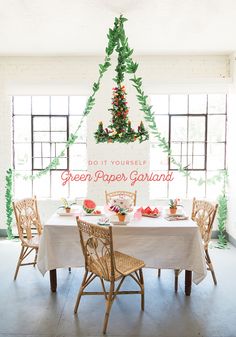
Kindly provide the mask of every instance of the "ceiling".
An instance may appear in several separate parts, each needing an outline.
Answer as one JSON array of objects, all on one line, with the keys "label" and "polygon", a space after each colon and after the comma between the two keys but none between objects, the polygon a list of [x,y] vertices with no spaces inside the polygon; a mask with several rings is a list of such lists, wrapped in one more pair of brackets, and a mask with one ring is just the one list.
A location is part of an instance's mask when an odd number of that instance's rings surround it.
[{"label": "ceiling", "polygon": [[0,0],[0,55],[4,56],[17,55],[25,56],[80,55],[102,55],[106,45],[106,33],[113,24],[114,17],[121,13],[129,19],[125,26],[131,48],[135,49],[136,54],[144,55],[167,54],[227,54],[236,51],[236,0],[102,0]]}]

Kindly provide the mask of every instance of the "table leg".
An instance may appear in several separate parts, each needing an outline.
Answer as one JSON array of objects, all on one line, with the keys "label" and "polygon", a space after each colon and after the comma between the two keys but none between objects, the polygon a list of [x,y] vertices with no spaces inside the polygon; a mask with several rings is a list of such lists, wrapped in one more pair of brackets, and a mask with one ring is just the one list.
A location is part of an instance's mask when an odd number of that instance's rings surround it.
[{"label": "table leg", "polygon": [[191,292],[192,280],[192,271],[186,270],[185,271],[185,292],[186,296],[190,296]]},{"label": "table leg", "polygon": [[52,269],[54,270],[50,270],[50,284],[51,290],[52,292],[56,292],[57,288],[57,273],[56,269]]}]

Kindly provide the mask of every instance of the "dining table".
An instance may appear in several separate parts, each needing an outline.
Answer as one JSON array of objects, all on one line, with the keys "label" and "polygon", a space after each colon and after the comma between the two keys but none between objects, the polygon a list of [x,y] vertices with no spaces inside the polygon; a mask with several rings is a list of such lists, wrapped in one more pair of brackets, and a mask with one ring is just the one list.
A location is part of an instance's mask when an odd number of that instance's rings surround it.
[{"label": "dining table", "polygon": [[[189,297],[191,293],[192,283],[199,284],[206,276],[207,272],[204,252],[201,235],[198,226],[193,220],[189,219],[182,220],[177,218],[170,222],[163,214],[157,217],[135,217],[134,212],[128,216],[128,222],[124,224],[111,224],[113,235],[113,243],[114,249],[135,257],[144,261],[147,268],[166,269],[178,269],[185,272],[185,295]],[[52,292],[56,292],[57,288],[57,268],[78,268],[84,266],[84,259],[80,243],[79,231],[77,224],[76,217],[93,224],[98,224],[101,215],[96,216],[87,214],[82,210],[82,207],[78,207],[69,214],[57,211],[45,222],[42,235],[40,241],[37,264],[39,270],[43,276],[46,272],[50,272],[50,287]],[[104,208],[100,207],[101,213],[107,213]]]}]

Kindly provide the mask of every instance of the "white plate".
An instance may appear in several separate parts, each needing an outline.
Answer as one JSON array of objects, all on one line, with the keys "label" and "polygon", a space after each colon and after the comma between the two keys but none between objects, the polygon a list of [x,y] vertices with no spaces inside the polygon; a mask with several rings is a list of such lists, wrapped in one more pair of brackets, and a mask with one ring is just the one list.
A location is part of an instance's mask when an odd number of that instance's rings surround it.
[{"label": "white plate", "polygon": [[126,225],[130,222],[128,221],[122,221],[124,222],[112,220],[110,222],[114,225]]},{"label": "white plate", "polygon": [[83,213],[82,216],[103,216],[106,214],[101,213],[99,214],[87,213]]},{"label": "white plate", "polygon": [[67,213],[64,211],[57,211],[57,214],[60,216],[72,216],[79,215],[79,213],[77,212],[73,212]]},{"label": "white plate", "polygon": [[97,222],[98,225],[103,226],[110,226],[110,223],[108,221],[107,223]]},{"label": "white plate", "polygon": [[169,217],[174,217],[185,216],[184,213],[180,213],[172,214],[168,212],[167,215]]}]

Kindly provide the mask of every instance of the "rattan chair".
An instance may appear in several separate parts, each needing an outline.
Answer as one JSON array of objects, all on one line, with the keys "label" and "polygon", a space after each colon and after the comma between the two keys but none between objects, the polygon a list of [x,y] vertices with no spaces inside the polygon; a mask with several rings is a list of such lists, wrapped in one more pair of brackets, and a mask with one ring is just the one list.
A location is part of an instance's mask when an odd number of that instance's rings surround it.
[{"label": "rattan chair", "polygon": [[[14,280],[16,280],[20,266],[31,265],[35,266],[37,262],[37,255],[39,246],[40,236],[42,232],[42,227],[38,210],[36,197],[25,199],[13,203],[13,207],[15,215],[19,237],[21,241],[21,246],[22,246],[15,273]],[[35,256],[33,262],[22,263],[29,255],[33,251],[35,252]],[[35,232],[35,236],[32,232],[33,228]]]},{"label": "rattan chair", "polygon": [[196,200],[196,198],[193,199],[192,216],[192,220],[196,222],[200,230],[204,247],[206,263],[207,265],[207,269],[211,272],[214,284],[215,284],[216,286],[217,282],[212,262],[210,258],[208,250],[208,246],[210,241],[212,232],[213,224],[218,207],[218,204],[213,204],[209,202],[201,200]]},{"label": "rattan chair", "polygon": [[[113,251],[112,227],[104,227],[88,223],[77,218],[77,222],[79,230],[82,250],[85,258],[85,271],[82,283],[79,291],[74,309],[74,313],[77,313],[80,300],[82,295],[104,295],[106,302],[106,311],[103,326],[103,333],[106,333],[110,311],[113,302],[117,295],[122,294],[141,294],[141,309],[144,310],[144,284],[142,268],[144,267],[144,262],[135,258],[117,251]],[[133,291],[120,291],[121,286],[128,275],[137,283],[141,290]],[[102,292],[85,291],[85,288],[97,277],[101,280]],[[107,292],[104,281],[107,281],[110,285]],[[114,282],[118,281],[117,284]]]},{"label": "rattan chair", "polygon": [[133,192],[125,191],[119,191],[109,192],[105,191],[105,193],[106,205],[107,203],[108,205],[112,198],[117,197],[129,197],[133,202],[133,206],[136,206],[137,192],[138,191]]},{"label": "rattan chair", "polygon": [[[217,282],[212,262],[209,255],[208,248],[209,243],[211,238],[213,224],[218,207],[218,204],[213,204],[207,201],[201,200],[197,200],[194,197],[192,207],[192,212],[191,216],[192,220],[196,222],[199,228],[201,235],[204,247],[206,264],[207,264],[207,269],[211,272],[214,283],[216,286]],[[178,277],[181,271],[182,270],[175,269],[175,292],[179,291],[178,290]],[[160,277],[160,271],[162,270],[158,269],[158,277]]]}]

